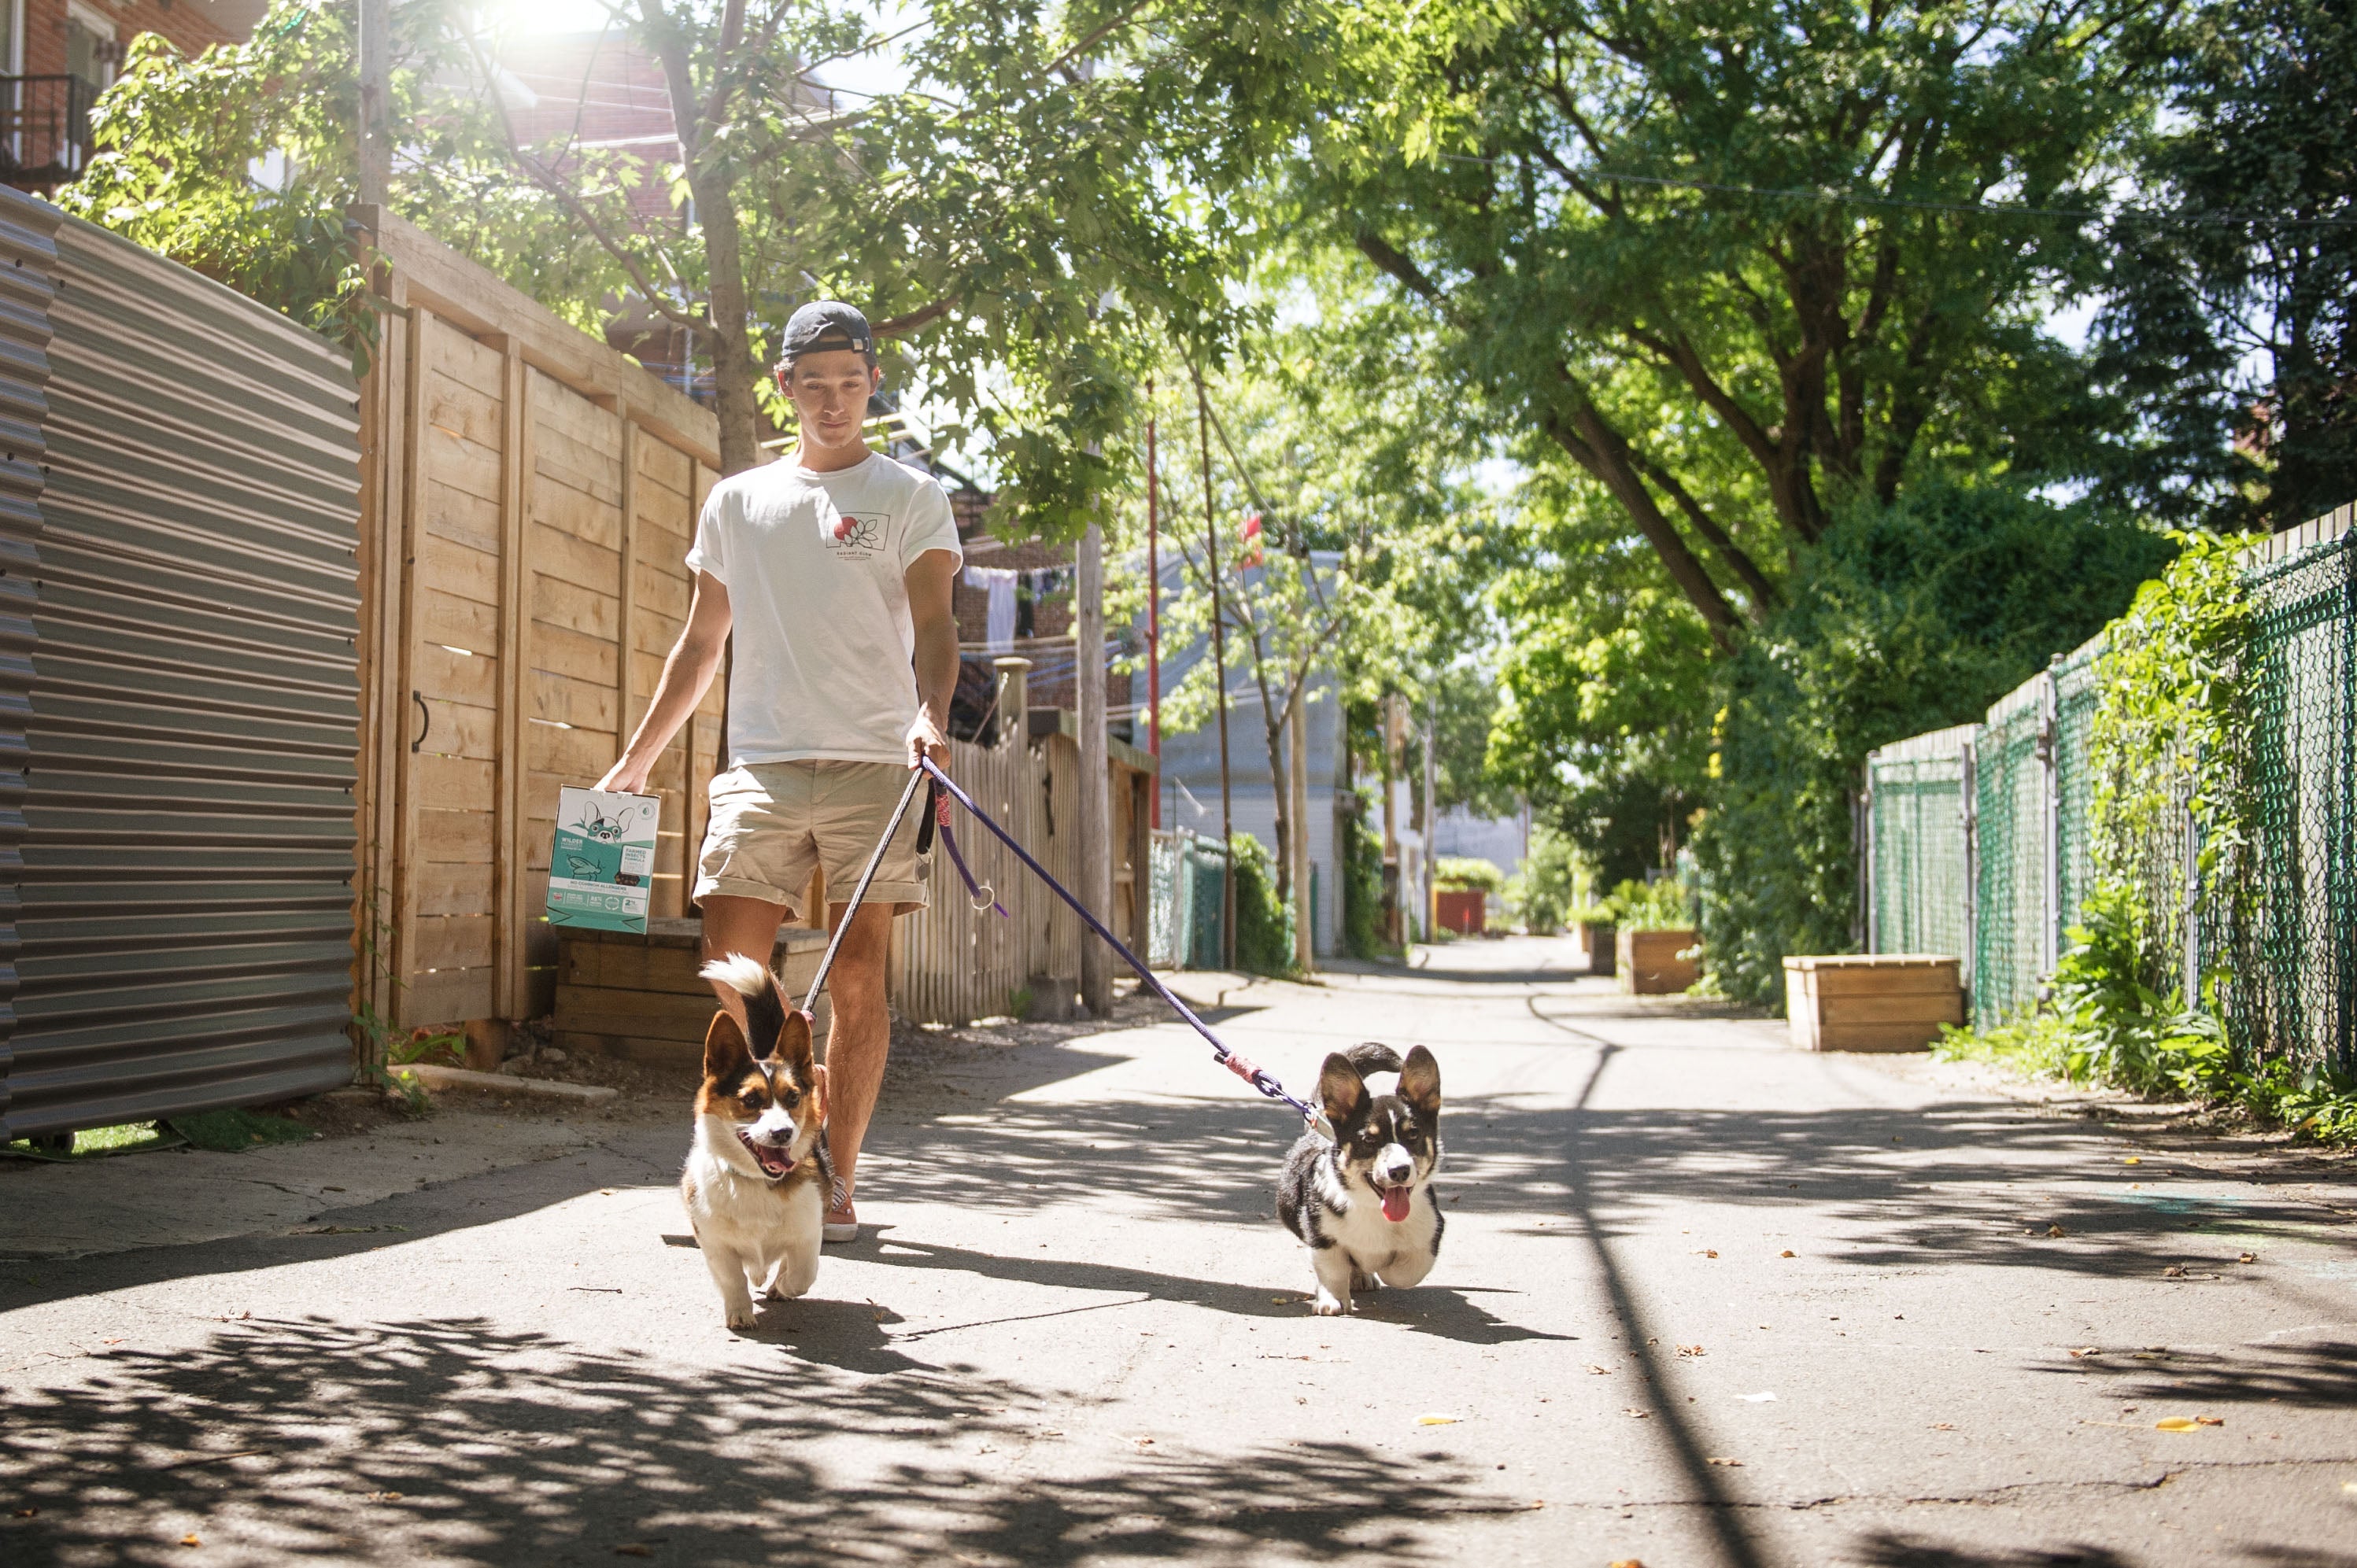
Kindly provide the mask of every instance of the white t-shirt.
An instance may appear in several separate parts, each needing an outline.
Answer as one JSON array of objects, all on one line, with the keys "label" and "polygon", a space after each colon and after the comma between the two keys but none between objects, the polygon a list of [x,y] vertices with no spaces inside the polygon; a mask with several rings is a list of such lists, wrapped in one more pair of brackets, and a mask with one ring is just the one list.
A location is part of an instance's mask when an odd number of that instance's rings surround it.
[{"label": "white t-shirt", "polygon": [[691,570],[709,573],[729,590],[734,643],[728,700],[729,766],[807,759],[906,762],[906,734],[917,716],[913,626],[902,574],[927,550],[962,553],[948,498],[938,479],[873,452],[855,467],[817,474],[789,459],[739,473],[718,483],[707,497],[686,562]]}]

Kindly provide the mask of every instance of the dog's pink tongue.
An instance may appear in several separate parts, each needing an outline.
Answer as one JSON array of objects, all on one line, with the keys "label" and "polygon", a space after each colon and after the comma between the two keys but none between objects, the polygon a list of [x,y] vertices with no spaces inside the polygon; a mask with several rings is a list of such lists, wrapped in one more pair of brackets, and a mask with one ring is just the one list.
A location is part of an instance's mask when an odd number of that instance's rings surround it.
[{"label": "dog's pink tongue", "polygon": [[1382,1188],[1382,1208],[1386,1219],[1394,1222],[1403,1222],[1408,1218],[1412,1200],[1412,1188],[1404,1186]]}]

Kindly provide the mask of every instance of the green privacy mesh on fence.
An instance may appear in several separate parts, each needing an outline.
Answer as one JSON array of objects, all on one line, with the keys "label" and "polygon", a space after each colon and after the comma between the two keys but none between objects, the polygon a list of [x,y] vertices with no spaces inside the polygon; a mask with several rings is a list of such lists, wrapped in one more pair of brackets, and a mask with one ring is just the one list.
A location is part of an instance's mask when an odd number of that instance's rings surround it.
[{"label": "green privacy mesh on fence", "polygon": [[2232,861],[2222,909],[2203,911],[2203,968],[2226,974],[2228,1026],[2245,1051],[2283,1055],[2302,1067],[2322,1062],[2357,1070],[2357,714],[2353,714],[2352,639],[2357,633],[2350,534],[2343,533],[2251,574],[2250,585],[2256,623],[2246,685],[2251,700],[2251,843]]},{"label": "green privacy mesh on fence", "polygon": [[1151,906],[1148,962],[1160,967],[1216,968],[1221,965],[1225,858],[1218,839],[1180,830],[1152,833],[1149,858]]},{"label": "green privacy mesh on fence", "polygon": [[[2250,753],[2242,770],[2250,827],[2247,844],[2219,843],[2220,867],[2202,896],[2189,757],[2163,757],[2158,782],[2173,797],[2137,843],[2114,845],[2108,863],[2128,866],[2159,968],[2146,983],[2164,993],[2214,977],[2227,1026],[2245,1058],[2357,1069],[2357,513],[2347,508],[2243,558],[2255,629],[2238,678],[2250,721]],[[2089,738],[2104,691],[2105,640],[2100,637],[1998,701],[1982,725],[1931,733],[1877,751],[1867,761],[1870,951],[1953,951],[1966,959],[1975,1022],[1985,1028],[2029,1012],[2093,886],[2094,775]]]},{"label": "green privacy mesh on fence", "polygon": [[1975,726],[1966,725],[1932,733],[1877,752],[1868,759],[1867,777],[1872,855],[1869,935],[1873,950],[1922,954],[1964,955],[1970,908],[1964,791],[1969,770],[1967,753]]},{"label": "green privacy mesh on fence", "polygon": [[1976,895],[1972,1000],[1976,1020],[2007,1018],[2031,1006],[2045,962],[2047,918],[2047,685],[2042,676],[2010,693],[1991,709],[1975,749]]}]

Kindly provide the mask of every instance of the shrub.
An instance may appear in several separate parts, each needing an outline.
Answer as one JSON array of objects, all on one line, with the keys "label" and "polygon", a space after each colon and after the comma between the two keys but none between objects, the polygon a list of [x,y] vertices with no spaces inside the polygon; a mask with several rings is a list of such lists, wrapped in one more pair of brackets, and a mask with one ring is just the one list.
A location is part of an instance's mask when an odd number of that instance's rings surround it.
[{"label": "shrub", "polygon": [[1352,793],[1342,801],[1344,899],[1342,938],[1345,951],[1353,958],[1372,961],[1387,955],[1381,930],[1383,867],[1380,838],[1368,823],[1365,798]]},{"label": "shrub", "polygon": [[1623,881],[1596,908],[1600,917],[1628,929],[1641,930],[1692,929],[1695,924],[1694,897],[1690,890],[1675,878],[1666,878],[1654,882]]},{"label": "shrub", "polygon": [[1252,834],[1237,833],[1231,842],[1235,879],[1235,961],[1243,972],[1281,976],[1294,972],[1294,924],[1291,912],[1276,896],[1272,857],[1265,845]]},{"label": "shrub", "polygon": [[1561,929],[1572,913],[1578,888],[1580,857],[1571,837],[1542,822],[1533,826],[1530,851],[1518,875],[1511,880],[1504,895],[1510,913],[1530,932],[1543,934]]},{"label": "shrub", "polygon": [[1710,800],[1693,844],[1703,874],[1702,931],[1710,974],[1727,994],[1761,1005],[1776,1003],[1785,953],[1848,951],[1857,900],[1851,802],[1866,752],[1877,746],[1972,718],[2058,653],[2083,642],[2126,607],[2136,585],[2166,565],[2174,547],[2163,537],[2080,507],[2061,508],[2008,488],[1922,485],[1892,508],[1854,503],[1806,558],[1785,606],[1721,670]]},{"label": "shrub", "polygon": [[1506,879],[1505,874],[1492,863],[1484,859],[1470,857],[1441,856],[1435,861],[1435,880],[1438,886],[1454,890],[1478,890],[1486,893],[1497,893],[1501,891]]}]

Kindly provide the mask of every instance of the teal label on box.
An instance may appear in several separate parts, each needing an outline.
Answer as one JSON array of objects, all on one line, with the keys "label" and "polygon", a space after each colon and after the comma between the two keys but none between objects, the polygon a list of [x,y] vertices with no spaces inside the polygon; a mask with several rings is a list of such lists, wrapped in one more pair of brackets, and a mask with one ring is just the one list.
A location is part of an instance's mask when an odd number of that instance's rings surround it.
[{"label": "teal label on box", "polygon": [[552,853],[547,909],[550,924],[645,934],[661,806],[657,797],[563,787]]}]

